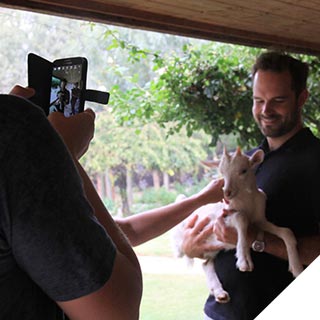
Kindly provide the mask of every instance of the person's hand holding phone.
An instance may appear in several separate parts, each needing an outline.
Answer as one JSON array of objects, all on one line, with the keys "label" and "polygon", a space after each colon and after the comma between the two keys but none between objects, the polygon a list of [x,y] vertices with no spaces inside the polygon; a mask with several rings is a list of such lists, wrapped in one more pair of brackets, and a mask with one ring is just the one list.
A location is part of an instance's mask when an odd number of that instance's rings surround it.
[{"label": "person's hand holding phone", "polygon": [[51,124],[60,135],[74,158],[80,159],[82,155],[86,152],[92,139],[94,135],[94,129],[95,113],[91,109],[87,109],[83,112],[68,118],[61,113],[57,112],[52,113],[47,117]]},{"label": "person's hand holding phone", "polygon": [[[57,112],[51,113],[48,117],[48,119],[51,124],[60,135],[71,153],[76,159],[80,159],[82,155],[86,152],[92,139],[94,135],[94,127],[95,113],[90,109],[86,109],[85,111],[74,116],[67,118],[61,113]],[[19,96],[28,99],[35,94],[35,89],[28,87],[23,87],[19,85],[15,85],[8,94]]]},{"label": "person's hand holding phone", "polygon": [[9,94],[19,96],[28,99],[35,95],[35,90],[33,88],[27,87],[23,87],[19,85],[15,85],[11,90]]}]

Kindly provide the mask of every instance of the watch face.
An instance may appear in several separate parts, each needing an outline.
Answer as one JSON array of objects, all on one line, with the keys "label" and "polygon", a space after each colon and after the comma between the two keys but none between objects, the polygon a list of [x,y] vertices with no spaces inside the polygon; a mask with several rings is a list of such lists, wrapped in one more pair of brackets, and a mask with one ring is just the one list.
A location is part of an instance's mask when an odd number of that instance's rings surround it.
[{"label": "watch face", "polygon": [[257,252],[263,252],[265,248],[265,245],[263,241],[259,241],[257,240],[253,242],[252,245],[252,249]]}]

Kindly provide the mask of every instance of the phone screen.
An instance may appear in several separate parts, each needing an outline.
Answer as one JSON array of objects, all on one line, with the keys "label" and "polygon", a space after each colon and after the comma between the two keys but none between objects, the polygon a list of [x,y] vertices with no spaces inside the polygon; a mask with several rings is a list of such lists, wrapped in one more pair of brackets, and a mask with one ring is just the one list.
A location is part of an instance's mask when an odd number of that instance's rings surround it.
[{"label": "phone screen", "polygon": [[72,58],[68,59],[62,59],[54,61],[52,74],[51,85],[50,98],[49,113],[57,111],[62,112],[67,117],[83,111],[84,107],[84,94],[86,83],[86,72],[87,70],[86,59],[82,58]]}]

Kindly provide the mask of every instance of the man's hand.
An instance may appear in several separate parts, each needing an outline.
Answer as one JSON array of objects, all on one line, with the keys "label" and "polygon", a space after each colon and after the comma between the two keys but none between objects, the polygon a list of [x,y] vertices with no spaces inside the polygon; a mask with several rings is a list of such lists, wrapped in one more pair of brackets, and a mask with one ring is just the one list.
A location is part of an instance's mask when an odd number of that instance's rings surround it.
[{"label": "man's hand", "polygon": [[214,224],[213,228],[215,233],[218,240],[222,242],[236,245],[237,241],[237,232],[235,228],[233,227],[227,226],[225,222],[225,217],[235,212],[224,209],[222,213],[217,219]]},{"label": "man's hand", "polygon": [[185,228],[183,241],[182,245],[184,253],[192,258],[204,258],[204,253],[211,251],[215,251],[223,249],[223,245],[213,245],[207,242],[208,238],[213,234],[213,226],[211,221],[209,217],[207,217],[198,221],[198,215],[194,215],[188,222]]},{"label": "man's hand", "polygon": [[196,197],[201,198],[201,202],[203,205],[209,203],[213,203],[221,201],[223,198],[223,189],[224,181],[223,179],[219,179],[217,180],[213,180],[205,187],[199,192],[195,195]]},{"label": "man's hand", "polygon": [[92,139],[94,135],[94,127],[95,113],[90,109],[85,110],[85,111],[73,116],[66,118],[62,113],[58,112],[53,112],[47,117],[51,124],[60,135],[71,153],[76,159],[80,159],[82,155],[86,152]]},{"label": "man's hand", "polygon": [[19,96],[27,99],[32,97],[35,93],[35,90],[33,88],[27,87],[23,87],[19,85],[15,85],[11,90],[9,94]]}]

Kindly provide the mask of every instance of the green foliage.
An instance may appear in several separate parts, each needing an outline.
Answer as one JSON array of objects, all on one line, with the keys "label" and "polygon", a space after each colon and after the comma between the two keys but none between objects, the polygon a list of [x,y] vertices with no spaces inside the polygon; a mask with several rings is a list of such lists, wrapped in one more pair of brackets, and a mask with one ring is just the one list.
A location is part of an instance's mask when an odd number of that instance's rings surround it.
[{"label": "green foliage", "polygon": [[160,189],[150,188],[144,189],[142,193],[135,197],[134,202],[131,209],[132,214],[134,214],[142,212],[163,206],[174,202],[178,194],[175,188],[168,190],[162,186]]},{"label": "green foliage", "polygon": [[174,57],[170,60],[165,73],[161,75],[162,85],[168,93],[168,99],[171,103],[167,105],[160,118],[160,122],[176,121],[176,131],[185,126],[189,136],[195,131],[203,130],[212,136],[212,145],[216,144],[221,134],[236,134],[240,137],[238,143],[248,147],[261,138],[252,118],[251,111],[252,99],[250,69],[253,59],[255,50],[249,50],[249,48],[208,44],[199,48],[187,48],[185,54],[181,59]]},{"label": "green foliage", "polygon": [[212,178],[211,175],[204,175],[200,181],[195,182],[196,180],[195,176],[192,180],[194,182],[190,184],[182,184],[178,182],[175,182],[172,187],[176,192],[177,196],[179,194],[183,194],[187,196],[190,196],[198,192],[206,186]]},{"label": "green foliage", "polygon": [[[228,145],[240,144],[245,147],[256,145],[262,137],[253,121],[251,113],[252,100],[250,71],[253,61],[260,50],[256,49],[184,38],[175,36],[96,24],[69,19],[5,9],[1,9],[2,42],[0,87],[2,92],[7,92],[15,83],[26,84],[26,58],[28,52],[35,52],[50,60],[70,56],[86,56],[89,62],[88,83],[89,88],[111,91],[111,98],[108,106],[87,105],[96,110],[97,114],[95,139],[82,162],[92,176],[97,173],[112,172],[111,185],[117,180],[116,172],[120,167],[133,173],[141,165],[146,170],[155,170],[166,173],[178,179],[181,174],[197,175],[199,171],[199,160],[213,155],[213,149],[208,145],[215,146],[218,138]],[[320,84],[320,61],[319,57],[299,56],[311,65],[309,79],[310,97],[304,109],[305,122],[319,137],[320,127]]]},{"label": "green foliage", "polygon": [[116,212],[116,206],[115,202],[108,198],[104,198],[106,199],[103,199],[103,202],[106,207],[111,214]]},{"label": "green foliage", "polygon": [[[189,137],[195,132],[203,131],[211,137],[211,145],[215,146],[222,134],[227,136],[231,134],[236,137],[238,145],[249,148],[261,142],[262,136],[251,115],[252,93],[251,68],[257,55],[262,51],[259,49],[213,43],[205,43],[200,46],[183,44],[183,53],[176,52],[160,56],[153,60],[153,68],[157,76],[143,87],[133,89],[129,94],[132,98],[129,104],[134,105],[134,112],[129,108],[125,109],[120,103],[114,106],[113,112],[118,115],[120,123],[133,123],[138,120],[147,122],[154,119],[163,127],[167,129],[168,134],[173,135],[185,127],[186,133]],[[304,117],[306,125],[310,126],[316,135],[320,136],[320,114],[319,110],[320,94],[319,86],[320,66],[320,58],[300,55],[299,58],[306,61],[310,64],[310,74],[309,81],[310,97],[304,109]],[[130,46],[125,48],[130,50]],[[135,61],[140,61],[140,57]]]},{"label": "green foliage", "polygon": [[[213,43],[207,43],[201,46],[183,45],[183,52],[173,53],[153,60],[154,69],[158,76],[143,87],[136,87],[124,93],[118,91],[119,87],[115,88],[113,94],[118,97],[113,110],[121,124],[127,123],[131,124],[138,120],[145,121],[155,120],[163,127],[167,128],[168,134],[173,134],[185,127],[186,133],[189,137],[195,132],[203,131],[211,136],[211,145],[215,145],[221,135],[235,134],[238,138],[238,144],[249,147],[261,140],[261,135],[253,120],[251,113],[252,98],[250,69],[258,50],[244,47],[221,45]],[[120,102],[124,100],[125,104]]]},{"label": "green foliage", "polygon": [[95,137],[91,145],[89,150],[82,160],[83,165],[92,173],[97,172],[103,172],[108,168],[112,168],[121,164],[128,168],[133,169],[142,165],[146,170],[157,169],[163,172],[174,174],[183,168],[185,172],[197,172],[200,159],[204,159],[207,157],[206,146],[209,142],[209,137],[203,134],[198,134],[188,137],[183,132],[174,136],[167,137],[165,130],[155,123],[151,123],[143,125],[131,126],[128,123],[120,127],[113,115],[108,110],[97,113]]},{"label": "green foliage", "polygon": [[153,189],[155,188],[146,189],[143,193],[140,199],[141,202],[146,203],[152,204],[156,204],[156,206],[160,206],[168,204],[174,202],[177,195],[176,191],[168,190],[163,187],[159,188],[161,189]]},{"label": "green foliage", "polygon": [[315,57],[305,56],[301,58],[309,64],[309,70],[308,87],[310,94],[306,104],[303,110],[304,120],[307,126],[311,128],[315,135],[320,136],[320,113],[319,109],[320,103],[320,57]]},{"label": "green foliage", "polygon": [[132,212],[133,214],[149,210],[175,202],[176,197],[180,194],[184,194],[188,196],[192,195],[198,192],[207,185],[212,178],[211,175],[206,175],[201,181],[197,182],[196,178],[192,178],[192,183],[187,184],[187,183],[182,184],[178,182],[173,183],[169,190],[163,187],[158,189],[152,188],[147,188],[134,198],[134,204],[132,207]]}]

